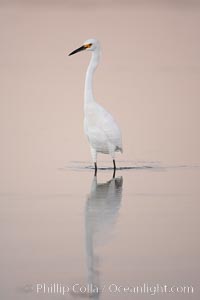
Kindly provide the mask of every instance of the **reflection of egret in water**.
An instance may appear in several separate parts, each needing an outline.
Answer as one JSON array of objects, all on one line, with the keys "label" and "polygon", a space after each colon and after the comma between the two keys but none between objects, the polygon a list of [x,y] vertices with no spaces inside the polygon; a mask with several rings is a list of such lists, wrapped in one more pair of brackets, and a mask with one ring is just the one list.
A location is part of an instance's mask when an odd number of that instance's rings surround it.
[{"label": "reflection of egret in water", "polygon": [[85,214],[86,245],[87,264],[88,274],[88,284],[94,288],[94,292],[90,293],[90,297],[99,298],[101,289],[100,285],[99,262],[99,258],[96,253],[98,244],[99,245],[105,244],[109,239],[116,221],[118,214],[122,197],[122,193],[123,177],[113,178],[109,181],[105,183],[97,184],[97,179],[98,178],[94,177],[92,183],[91,190],[86,203]]}]

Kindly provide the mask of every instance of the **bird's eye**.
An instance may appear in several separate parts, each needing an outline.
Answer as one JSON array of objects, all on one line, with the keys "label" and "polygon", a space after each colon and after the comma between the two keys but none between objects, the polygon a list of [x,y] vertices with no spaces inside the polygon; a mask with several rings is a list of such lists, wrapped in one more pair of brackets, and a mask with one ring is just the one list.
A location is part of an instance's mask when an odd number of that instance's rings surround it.
[{"label": "bird's eye", "polygon": [[85,47],[86,48],[90,48],[92,45],[92,43],[88,43],[90,44],[86,44]]}]

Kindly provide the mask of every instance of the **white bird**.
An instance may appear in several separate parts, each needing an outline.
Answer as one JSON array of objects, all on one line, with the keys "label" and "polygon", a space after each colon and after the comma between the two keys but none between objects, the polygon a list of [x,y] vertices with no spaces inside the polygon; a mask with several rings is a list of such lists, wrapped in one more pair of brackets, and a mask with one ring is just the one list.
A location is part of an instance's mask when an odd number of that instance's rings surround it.
[{"label": "white bird", "polygon": [[92,158],[94,164],[95,170],[95,176],[97,172],[97,153],[110,154],[113,160],[114,174],[116,169],[115,158],[115,152],[121,151],[121,153],[123,152],[122,145],[121,133],[119,128],[116,122],[111,114],[107,111],[98,103],[97,103],[93,94],[93,76],[100,59],[101,50],[99,41],[95,39],[89,39],[84,42],[82,46],[69,54],[69,56],[81,51],[87,50],[92,52],[92,56],[86,73],[85,83],[84,98],[84,131],[89,141]]}]

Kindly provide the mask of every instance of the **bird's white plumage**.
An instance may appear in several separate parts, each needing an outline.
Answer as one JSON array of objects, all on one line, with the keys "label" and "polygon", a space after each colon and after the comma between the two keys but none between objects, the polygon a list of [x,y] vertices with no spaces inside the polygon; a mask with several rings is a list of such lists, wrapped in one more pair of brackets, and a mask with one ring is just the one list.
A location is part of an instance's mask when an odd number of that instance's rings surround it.
[{"label": "bird's white plumage", "polygon": [[93,93],[93,78],[94,72],[99,62],[101,53],[100,49],[100,45],[97,39],[90,39],[85,41],[83,46],[76,50],[71,53],[70,55],[83,50],[91,51],[92,55],[86,74],[85,82],[84,101],[84,131],[88,139],[90,145],[93,162],[96,163],[97,159],[97,153],[102,153],[111,155],[114,160],[115,156],[115,152],[120,151],[122,152],[122,142],[120,130],[116,122],[111,114],[107,111],[99,104],[95,100]]},{"label": "bird's white plumage", "polygon": [[105,110],[102,106],[96,102],[88,105],[85,110],[84,123],[84,130],[87,137],[92,148],[99,152],[106,154],[110,154],[113,156],[115,151],[122,151],[122,147],[121,134],[119,128],[111,114]]},{"label": "bird's white plumage", "polygon": [[92,56],[87,70],[85,82],[84,117],[84,130],[90,144],[93,161],[96,162],[98,152],[111,155],[114,160],[116,150],[122,152],[122,142],[120,130],[117,124],[111,114],[105,110],[102,106],[95,101],[93,94],[93,78],[94,72],[99,62],[100,56],[100,46],[99,42],[95,39],[90,39],[86,41],[83,45],[92,44],[91,48],[86,49],[92,52]]}]

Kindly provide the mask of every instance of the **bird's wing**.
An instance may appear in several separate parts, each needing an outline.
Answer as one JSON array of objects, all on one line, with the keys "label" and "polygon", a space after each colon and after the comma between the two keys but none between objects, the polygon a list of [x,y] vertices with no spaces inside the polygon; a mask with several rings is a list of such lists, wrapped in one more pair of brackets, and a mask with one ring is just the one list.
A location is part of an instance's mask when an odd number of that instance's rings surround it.
[{"label": "bird's wing", "polygon": [[122,151],[122,144],[121,133],[119,128],[116,122],[110,113],[103,108],[102,106],[95,102],[95,106],[92,106],[89,111],[89,118],[91,126],[88,126],[88,130],[89,130],[91,135],[91,131],[95,132],[95,134],[98,140],[101,139],[107,139],[115,148],[115,150],[119,150]]},{"label": "bird's wing", "polygon": [[111,114],[102,107],[100,106],[101,111],[103,115],[103,116],[102,120],[100,124],[101,128],[104,132],[111,144],[112,144],[118,148],[118,150],[122,150],[122,144],[121,133],[119,127]]}]

